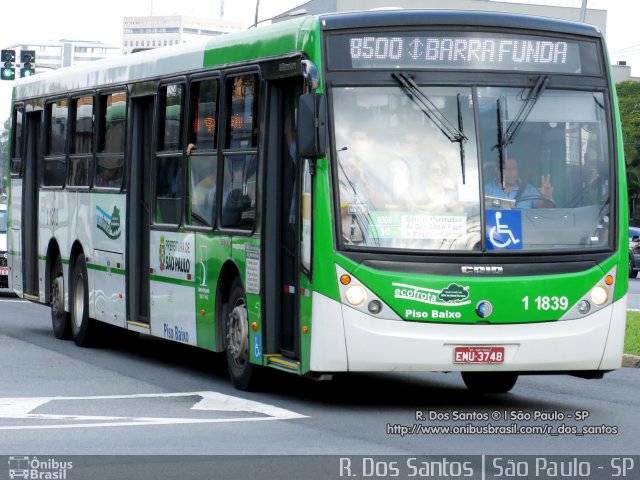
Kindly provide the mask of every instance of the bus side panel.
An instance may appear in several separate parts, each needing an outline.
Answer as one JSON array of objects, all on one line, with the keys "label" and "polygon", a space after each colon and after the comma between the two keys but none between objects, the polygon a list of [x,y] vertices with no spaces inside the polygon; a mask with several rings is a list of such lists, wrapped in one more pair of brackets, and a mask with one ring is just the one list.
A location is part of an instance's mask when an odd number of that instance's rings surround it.
[{"label": "bus side panel", "polygon": [[9,278],[9,288],[13,290],[17,295],[22,296],[23,292],[22,275],[22,244],[21,240],[22,224],[22,191],[23,187],[21,178],[12,178],[10,194],[11,196],[9,216],[10,220],[10,224],[8,230],[8,266],[10,267]]},{"label": "bus side panel", "polygon": [[92,317],[111,324],[125,328],[126,324],[125,279],[125,269],[124,254],[126,234],[125,199],[124,195],[118,194],[92,194],[89,216],[89,223],[91,227],[91,244],[93,248],[91,260],[88,266],[93,271],[94,285],[94,296],[95,310]]},{"label": "bus side panel", "polygon": [[167,339],[189,344],[196,345],[197,339],[195,313],[195,233],[163,232],[153,230],[150,234],[149,264],[150,268],[150,317],[151,334]]},{"label": "bus side panel", "polygon": [[[66,249],[66,242],[69,214],[66,198],[69,194],[57,191],[49,190],[40,190],[39,197],[39,210],[38,217],[39,221],[38,230],[38,281],[39,301],[45,304],[48,300],[48,292],[46,292],[45,274],[46,270],[47,252],[51,239],[55,237],[57,239],[63,264],[63,269],[65,281],[68,279],[68,252]],[[65,296],[68,297],[67,289],[65,289]],[[62,209],[59,205],[63,205]]]},{"label": "bus side panel", "polygon": [[213,237],[203,234],[196,234],[195,273],[196,286],[194,292],[196,300],[197,346],[211,350],[222,351],[222,345],[216,345],[215,315],[217,286],[224,261],[230,256],[230,240],[226,237],[217,236]]}]

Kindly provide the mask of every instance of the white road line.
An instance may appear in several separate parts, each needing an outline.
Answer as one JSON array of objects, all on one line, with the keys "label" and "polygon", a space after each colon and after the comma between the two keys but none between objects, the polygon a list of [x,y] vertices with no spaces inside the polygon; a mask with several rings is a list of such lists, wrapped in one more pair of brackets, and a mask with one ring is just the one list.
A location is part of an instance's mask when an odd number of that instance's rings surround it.
[{"label": "white road line", "polygon": [[[225,423],[258,421],[281,420],[306,418],[306,416],[271,405],[209,391],[157,394],[145,394],[98,396],[51,397],[0,398],[0,420],[9,419],[34,420],[38,421],[47,420],[77,422],[88,422],[92,421],[96,423],[60,423],[44,425],[0,425],[0,430],[75,428],[94,428],[124,426],[168,425],[185,424]],[[34,414],[30,412],[52,401],[84,401],[118,399],[134,399],[183,397],[199,395],[202,399],[189,409],[202,411],[241,412],[259,415],[236,418],[217,419],[161,417],[106,416],[43,414]]]}]

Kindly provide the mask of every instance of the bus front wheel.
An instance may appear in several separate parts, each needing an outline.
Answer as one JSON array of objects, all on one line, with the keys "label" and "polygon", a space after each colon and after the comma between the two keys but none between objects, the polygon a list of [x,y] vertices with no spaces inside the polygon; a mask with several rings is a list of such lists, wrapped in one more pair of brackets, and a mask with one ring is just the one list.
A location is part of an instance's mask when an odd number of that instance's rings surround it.
[{"label": "bus front wheel", "polygon": [[54,335],[57,339],[71,339],[71,332],[68,312],[64,311],[64,280],[61,257],[58,255],[52,265],[50,279],[50,301],[52,324]]},{"label": "bus front wheel", "polygon": [[462,377],[465,384],[469,390],[479,393],[507,393],[513,388],[518,378],[518,374],[511,372],[462,372]]},{"label": "bus front wheel", "polygon": [[81,253],[76,260],[71,279],[71,295],[70,299],[71,321],[71,328],[74,341],[77,345],[82,347],[89,346],[93,338],[95,327],[89,317],[88,298],[88,282],[85,256]]},{"label": "bus front wheel", "polygon": [[225,322],[226,356],[229,374],[233,385],[240,390],[249,390],[256,386],[256,377],[255,366],[250,363],[249,344],[249,327],[246,300],[240,279],[236,278],[232,284],[227,305]]}]

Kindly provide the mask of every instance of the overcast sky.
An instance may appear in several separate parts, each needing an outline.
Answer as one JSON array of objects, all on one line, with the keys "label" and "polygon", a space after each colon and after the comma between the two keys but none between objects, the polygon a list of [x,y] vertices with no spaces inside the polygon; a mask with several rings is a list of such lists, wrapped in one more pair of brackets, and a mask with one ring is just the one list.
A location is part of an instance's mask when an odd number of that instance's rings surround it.
[{"label": "overcast sky", "polygon": [[[13,12],[11,21],[4,20],[0,28],[0,47],[4,48],[15,43],[27,43],[63,39],[95,40],[120,46],[122,41],[123,16],[181,14],[217,18],[220,14],[220,0],[59,0],[23,0],[19,10],[27,13],[23,16]],[[606,37],[612,62],[625,59],[632,69],[632,75],[640,77],[640,0],[588,0],[588,7],[608,10]],[[246,27],[254,22],[256,0],[225,0],[224,5],[224,18],[241,22]],[[266,19],[301,4],[306,0],[260,0],[259,19]],[[1,81],[0,86],[0,123],[8,116],[11,82]],[[580,8],[582,0],[510,0],[516,3],[534,3]],[[363,9],[366,5],[366,0],[362,0]]]}]

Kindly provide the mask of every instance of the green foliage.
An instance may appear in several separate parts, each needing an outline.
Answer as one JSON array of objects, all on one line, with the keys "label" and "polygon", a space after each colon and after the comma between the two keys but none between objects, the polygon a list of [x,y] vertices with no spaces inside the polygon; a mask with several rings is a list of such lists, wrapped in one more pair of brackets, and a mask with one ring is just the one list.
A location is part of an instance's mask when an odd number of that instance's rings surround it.
[{"label": "green foliage", "polygon": [[635,355],[640,355],[640,313],[636,312],[627,312],[627,319],[624,349],[624,353]]},{"label": "green foliage", "polygon": [[640,82],[634,81],[625,81],[620,83],[616,86],[619,102],[624,144],[624,149],[626,161],[628,186],[630,200],[635,196],[640,195]]}]

